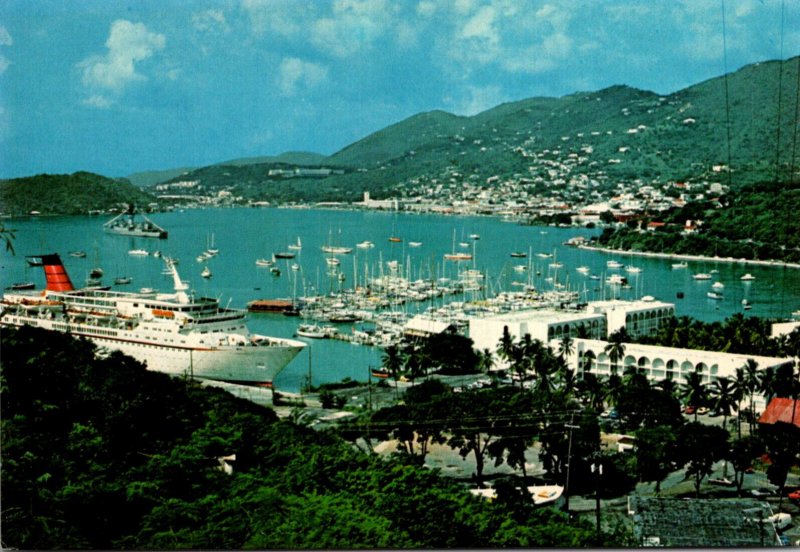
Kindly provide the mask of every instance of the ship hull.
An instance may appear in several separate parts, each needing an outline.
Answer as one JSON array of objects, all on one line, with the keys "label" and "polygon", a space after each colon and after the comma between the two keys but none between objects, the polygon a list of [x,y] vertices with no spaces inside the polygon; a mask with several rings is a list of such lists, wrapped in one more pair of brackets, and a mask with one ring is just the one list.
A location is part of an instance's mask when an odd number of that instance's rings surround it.
[{"label": "ship hull", "polygon": [[[55,324],[48,320],[24,317],[7,318],[3,315],[2,326],[21,326],[26,324],[53,331],[62,331],[77,337],[85,337],[100,347],[110,351],[117,350],[138,360],[146,365],[148,369],[176,376],[254,385],[269,385],[281,370],[293,360],[306,344],[298,341],[261,337],[268,345],[229,346],[208,348],[177,346],[154,343],[130,332],[101,328],[88,327],[78,324]],[[106,337],[95,334],[116,332],[116,337]]]}]

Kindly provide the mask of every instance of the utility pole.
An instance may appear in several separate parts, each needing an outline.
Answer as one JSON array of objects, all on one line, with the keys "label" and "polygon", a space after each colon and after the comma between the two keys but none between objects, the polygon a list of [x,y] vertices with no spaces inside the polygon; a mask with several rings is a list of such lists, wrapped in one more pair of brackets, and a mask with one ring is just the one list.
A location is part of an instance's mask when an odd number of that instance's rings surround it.
[{"label": "utility pole", "polygon": [[570,423],[564,426],[569,429],[568,451],[567,462],[566,480],[564,492],[565,498],[565,509],[568,514],[569,512],[569,486],[571,462],[571,454],[573,430],[578,428],[580,426],[573,425],[574,417],[574,412],[571,412]]},{"label": "utility pole", "polygon": [[598,543],[597,541],[598,546],[601,533],[601,514],[599,490],[600,490],[600,479],[603,473],[603,466],[599,454],[596,457],[596,463],[591,463],[591,469],[592,473],[597,473],[597,476],[595,480],[596,485],[595,499],[596,497],[596,528]]}]

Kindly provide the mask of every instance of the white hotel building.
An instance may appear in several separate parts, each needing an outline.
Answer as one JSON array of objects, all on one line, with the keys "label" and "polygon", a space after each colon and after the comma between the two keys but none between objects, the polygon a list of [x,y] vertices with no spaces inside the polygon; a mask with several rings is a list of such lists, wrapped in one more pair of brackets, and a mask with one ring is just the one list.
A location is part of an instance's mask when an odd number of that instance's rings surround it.
[{"label": "white hotel building", "polygon": [[[603,339],[621,327],[625,327],[629,335],[636,337],[654,333],[674,315],[674,304],[653,301],[629,301],[608,301],[590,302],[584,311],[571,311],[536,309],[500,314],[483,318],[472,318],[469,322],[469,335],[476,349],[497,351],[505,326],[517,342],[527,333],[557,350],[563,336],[569,333],[574,339],[574,352],[567,357],[567,365],[580,376],[585,369],[602,377],[612,375],[613,366],[604,349],[609,343]],[[737,368],[743,367],[750,358],[756,361],[760,370],[792,363],[792,359],[733,354],[702,350],[684,349],[626,343],[624,354],[617,362],[617,372],[621,375],[627,366],[638,366],[652,384],[667,378],[673,380],[679,385],[684,384],[688,373],[696,371],[702,375],[703,382],[708,384],[720,377],[734,378]],[[579,326],[584,326],[588,331],[589,339],[576,338]],[[763,397],[757,397],[755,403],[756,408],[763,409],[766,405]],[[497,368],[501,367],[502,361],[496,361]]]}]

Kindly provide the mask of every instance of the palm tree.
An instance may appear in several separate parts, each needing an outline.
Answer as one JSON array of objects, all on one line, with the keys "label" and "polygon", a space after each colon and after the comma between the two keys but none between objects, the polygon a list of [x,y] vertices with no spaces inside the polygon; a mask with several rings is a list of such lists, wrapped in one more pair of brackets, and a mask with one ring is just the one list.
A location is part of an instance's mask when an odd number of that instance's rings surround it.
[{"label": "palm tree", "polygon": [[719,377],[713,381],[709,393],[713,400],[713,407],[715,411],[723,415],[723,429],[727,430],[727,419],[731,414],[739,399],[739,393],[732,381],[726,377]]},{"label": "palm tree", "polygon": [[604,348],[604,351],[608,356],[612,364],[612,374],[617,374],[618,361],[624,357],[625,349],[625,342],[629,337],[624,327],[612,333],[609,337],[609,341]]},{"label": "palm tree", "polygon": [[656,387],[665,393],[669,394],[671,396],[676,396],[678,390],[678,386],[675,380],[664,378],[654,385]]},{"label": "palm tree", "polygon": [[[687,375],[686,381],[681,390],[681,396],[686,399],[687,404],[695,407],[699,406],[705,401],[707,392],[705,385],[702,380],[702,375],[698,372],[692,372]],[[697,408],[695,408],[694,413],[695,423],[697,420]]]},{"label": "palm tree", "polygon": [[754,420],[755,416],[754,399],[755,392],[758,390],[759,384],[758,363],[753,359],[748,359],[743,367],[744,373],[745,388],[750,397],[750,412],[749,416],[750,434],[753,434],[754,430]]},{"label": "palm tree", "polygon": [[741,367],[736,369],[734,378],[732,382],[733,389],[737,400],[736,408],[737,416],[737,435],[738,439],[742,439],[741,432],[741,402],[748,392],[747,378],[745,368]]},{"label": "palm tree", "polygon": [[624,387],[622,379],[618,374],[611,374],[605,382],[606,392],[605,396],[609,405],[616,405]]},{"label": "palm tree", "polygon": [[477,351],[477,355],[478,359],[477,366],[479,370],[484,373],[488,373],[494,365],[494,354],[489,348],[485,348]]},{"label": "palm tree", "polygon": [[510,363],[512,356],[515,343],[514,337],[510,334],[508,326],[504,326],[502,336],[497,348],[497,353],[500,358]]},{"label": "palm tree", "polygon": [[571,336],[569,332],[566,332],[563,336],[560,342],[558,350],[558,355],[563,359],[569,356],[574,352],[575,348],[574,340]]},{"label": "palm tree", "polygon": [[400,371],[404,364],[404,356],[400,348],[396,345],[393,344],[386,347],[382,360],[382,365],[394,380],[395,382],[395,395],[398,396],[397,386],[397,382]]},{"label": "palm tree", "polygon": [[592,373],[593,367],[596,360],[596,354],[591,350],[587,350],[583,355],[581,363],[582,375],[583,378]]},{"label": "palm tree", "polygon": [[757,391],[760,391],[764,395],[767,405],[775,395],[776,374],[774,367],[767,367],[759,373]]},{"label": "palm tree", "polygon": [[577,388],[580,394],[589,404],[592,409],[598,412],[603,411],[603,399],[607,391],[603,382],[593,373],[586,373],[583,377],[577,384]]}]

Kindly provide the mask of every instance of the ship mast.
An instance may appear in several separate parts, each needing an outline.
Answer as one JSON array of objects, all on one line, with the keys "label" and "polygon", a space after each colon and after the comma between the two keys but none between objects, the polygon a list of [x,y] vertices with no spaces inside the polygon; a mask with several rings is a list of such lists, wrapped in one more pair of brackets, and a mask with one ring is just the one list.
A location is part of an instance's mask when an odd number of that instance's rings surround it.
[{"label": "ship mast", "polygon": [[190,300],[186,292],[189,288],[188,284],[183,282],[180,277],[174,262],[170,257],[166,256],[164,258],[168,268],[170,271],[173,278],[175,294],[175,298],[178,303],[184,304],[188,304]]}]

